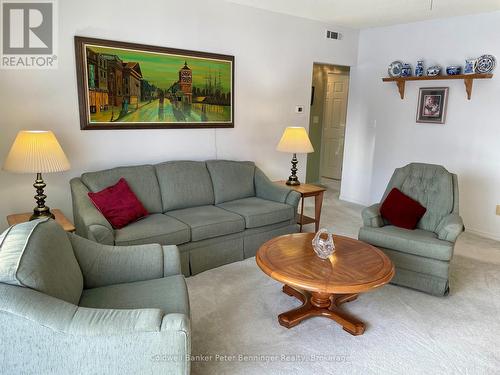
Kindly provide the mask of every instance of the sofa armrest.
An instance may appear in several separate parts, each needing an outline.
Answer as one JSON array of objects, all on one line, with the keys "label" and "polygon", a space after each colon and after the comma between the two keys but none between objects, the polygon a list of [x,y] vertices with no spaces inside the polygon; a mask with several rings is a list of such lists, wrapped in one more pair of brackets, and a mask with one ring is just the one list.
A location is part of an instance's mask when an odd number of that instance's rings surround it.
[{"label": "sofa armrest", "polygon": [[[174,313],[164,315],[160,309],[139,309],[131,310],[91,309],[79,308],[68,333],[75,336],[76,340],[82,340],[86,341],[97,340],[102,349],[108,351],[113,348],[112,357],[104,360],[111,365],[114,372],[117,368],[115,360],[126,362],[121,367],[120,372],[128,373],[132,368],[132,373],[143,373],[150,372],[168,374],[190,374],[191,334],[189,317],[184,314]],[[139,363],[138,369],[134,366],[130,361]],[[96,373],[102,370],[102,366],[97,366]],[[91,365],[89,370],[94,370]],[[91,341],[86,345],[92,345]]]},{"label": "sofa armrest", "polygon": [[296,191],[292,190],[291,190],[286,199],[285,203],[290,205],[294,207],[295,209],[295,211],[297,211],[298,205],[301,198],[301,194]]},{"label": "sofa armrest", "polygon": [[[132,310],[112,309],[89,309],[79,307],[70,327],[67,333],[74,335],[79,339],[85,338],[96,339],[104,337],[115,338],[126,346],[141,346],[148,351],[146,356],[135,353],[139,361],[149,360],[148,370],[152,370],[149,366],[160,367],[157,373],[190,374],[190,362],[188,358],[191,354],[191,335],[190,320],[187,315],[178,313],[164,314],[161,309],[136,309]],[[118,348],[118,353],[122,352]]]},{"label": "sofa armrest", "polygon": [[289,194],[292,190],[291,189],[277,184],[272,182],[260,169],[256,167],[255,172],[255,178],[254,178],[256,194],[257,197],[272,201],[283,203],[287,203],[287,198]]},{"label": "sofa armrest", "polygon": [[157,332],[161,331],[161,326],[164,314],[162,310],[155,308],[133,309],[106,309],[78,307],[71,321],[66,333],[74,335],[96,336],[97,335],[117,335],[144,332]]},{"label": "sofa armrest", "polygon": [[163,316],[161,324],[161,332],[174,331],[185,332],[189,337],[191,328],[190,327],[190,320],[188,316],[184,314],[178,313],[171,313]]},{"label": "sofa armrest", "polygon": [[455,242],[458,237],[464,230],[464,226],[462,218],[457,214],[449,214],[441,220],[436,230],[436,235],[437,233],[439,239],[444,240],[451,242]]},{"label": "sofa armrest", "polygon": [[374,205],[364,208],[362,211],[363,224],[368,227],[382,227],[384,226],[384,222],[380,213],[380,204],[374,204]]},{"label": "sofa armrest", "polygon": [[159,309],[101,309],[83,308],[27,288],[0,283],[0,325],[2,329],[2,338],[0,345],[2,364],[2,372],[7,373],[103,373],[135,373],[190,374],[190,327],[189,316],[182,314],[165,314]]},{"label": "sofa armrest", "polygon": [[163,277],[171,276],[176,275],[181,275],[182,273],[181,268],[181,264],[179,251],[176,245],[169,245],[165,246],[162,246],[163,254]]},{"label": "sofa armrest", "polygon": [[114,230],[111,225],[106,219],[92,203],[88,197],[88,189],[79,178],[73,178],[70,182],[73,205],[73,213],[77,234],[84,237],[103,244],[112,245],[114,244]]},{"label": "sofa armrest", "polygon": [[119,334],[135,332],[160,332],[164,314],[161,309],[118,309],[97,309],[81,307],[59,299],[28,288],[3,284],[0,284],[0,293],[2,297],[0,304],[0,312],[8,315],[12,319],[18,318],[33,322],[57,332],[76,335],[98,335]]},{"label": "sofa armrest", "polygon": [[100,244],[74,234],[68,233],[75,254],[83,274],[85,288],[91,288],[122,283],[154,279],[180,274],[180,258],[176,246],[162,246],[158,244],[135,245],[129,246],[113,246]]}]

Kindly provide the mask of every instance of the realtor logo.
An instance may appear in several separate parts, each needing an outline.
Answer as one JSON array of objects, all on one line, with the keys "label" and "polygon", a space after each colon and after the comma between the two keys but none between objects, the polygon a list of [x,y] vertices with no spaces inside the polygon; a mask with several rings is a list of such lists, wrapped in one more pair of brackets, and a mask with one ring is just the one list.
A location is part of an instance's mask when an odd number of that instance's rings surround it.
[{"label": "realtor logo", "polygon": [[55,11],[56,5],[54,0],[33,0],[29,1],[15,0],[1,0],[2,42],[0,63],[0,67],[4,69],[49,69],[57,67],[57,56],[55,53],[56,27],[56,22]]}]

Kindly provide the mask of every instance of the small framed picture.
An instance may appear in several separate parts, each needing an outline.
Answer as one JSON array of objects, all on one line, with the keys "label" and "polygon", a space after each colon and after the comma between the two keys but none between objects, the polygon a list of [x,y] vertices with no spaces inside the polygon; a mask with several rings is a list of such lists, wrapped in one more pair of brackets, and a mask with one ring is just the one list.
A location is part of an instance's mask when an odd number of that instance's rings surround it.
[{"label": "small framed picture", "polygon": [[416,122],[423,123],[445,124],[447,105],[448,87],[435,87],[433,88],[420,88],[417,110]]}]

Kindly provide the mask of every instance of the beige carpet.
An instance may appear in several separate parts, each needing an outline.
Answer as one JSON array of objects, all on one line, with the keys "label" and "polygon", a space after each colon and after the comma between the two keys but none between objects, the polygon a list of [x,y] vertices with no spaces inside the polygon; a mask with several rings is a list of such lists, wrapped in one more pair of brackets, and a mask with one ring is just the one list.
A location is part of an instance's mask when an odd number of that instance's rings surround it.
[{"label": "beige carpet", "polygon": [[[220,267],[187,279],[192,309],[192,352],[197,358],[192,364],[192,374],[449,374],[499,374],[500,354],[500,264],[500,243],[464,233],[459,242],[451,270],[451,293],[448,297],[438,298],[404,288],[389,285],[361,296],[354,302],[344,305],[345,309],[365,321],[368,326],[364,335],[355,337],[348,334],[335,323],[323,318],[312,318],[289,330],[280,326],[277,321],[277,314],[299,305],[297,301],[281,292],[281,285],[263,274],[256,265],[254,258]],[[329,184],[330,188],[325,199],[322,225],[342,234],[355,236],[360,225],[359,214],[361,207],[338,201],[338,190],[335,184]]]}]

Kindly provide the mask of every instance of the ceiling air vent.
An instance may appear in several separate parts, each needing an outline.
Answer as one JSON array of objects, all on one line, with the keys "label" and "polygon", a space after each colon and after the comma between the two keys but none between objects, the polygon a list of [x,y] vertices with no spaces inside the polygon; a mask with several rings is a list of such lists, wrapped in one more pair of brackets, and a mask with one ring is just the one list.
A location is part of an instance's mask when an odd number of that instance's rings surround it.
[{"label": "ceiling air vent", "polygon": [[330,39],[339,40],[340,40],[342,36],[339,32],[336,32],[328,30],[326,32],[326,38]]}]

